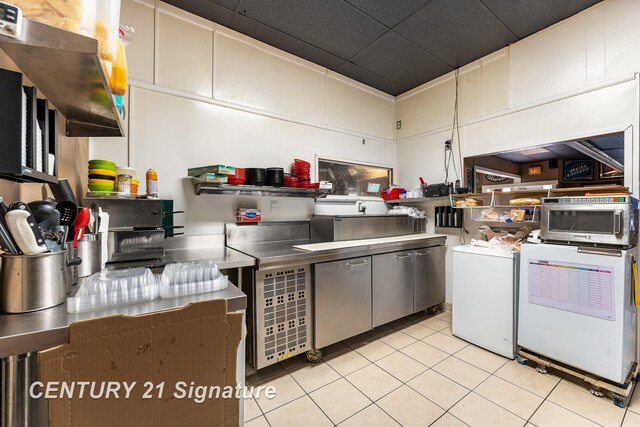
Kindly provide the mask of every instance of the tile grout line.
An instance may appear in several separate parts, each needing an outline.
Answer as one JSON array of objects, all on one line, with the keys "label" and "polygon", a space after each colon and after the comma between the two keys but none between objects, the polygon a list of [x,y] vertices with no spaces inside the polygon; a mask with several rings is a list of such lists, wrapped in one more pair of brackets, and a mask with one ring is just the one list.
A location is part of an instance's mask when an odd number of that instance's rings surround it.
[{"label": "tile grout line", "polygon": [[[547,396],[540,405],[541,407],[544,402],[548,402],[576,415],[588,421],[597,425],[601,426],[603,425],[599,423],[590,419],[585,416],[574,411],[564,406],[549,400],[549,398],[553,392],[558,386],[560,384],[560,380],[558,382],[549,393]],[[539,409],[540,408],[539,406],[536,410],[527,421],[528,422]]]},{"label": "tile grout line", "polygon": [[452,414],[447,410],[447,411],[430,424],[430,426],[434,425],[439,420],[447,414],[454,418],[458,421],[466,426],[470,427],[469,424],[468,424],[461,420],[459,418]]},{"label": "tile grout line", "polygon": [[[404,383],[402,379],[401,379],[395,376],[395,375],[376,363],[375,363],[378,367],[396,379],[404,384],[408,385],[408,381],[409,382],[428,371],[432,369],[431,368],[425,365],[421,364],[421,366],[423,366],[427,369],[412,377]],[[402,354],[408,357],[412,360],[415,361],[415,359],[413,359],[403,353]],[[421,363],[416,361],[416,362],[420,364]]]},{"label": "tile grout line", "polygon": [[520,419],[525,421],[525,426],[528,421],[516,414],[510,410],[504,407],[500,404],[484,396],[483,396],[475,391],[476,390],[483,384],[492,377],[495,375],[491,374],[475,387],[472,389],[470,393],[474,393],[475,394],[481,398],[486,400],[491,403],[506,411]]},{"label": "tile grout line", "polygon": [[[304,395],[290,402],[288,402],[283,405],[282,405],[275,409],[281,408],[293,402],[306,396],[310,399],[313,403],[327,418],[331,423],[331,424],[335,426],[336,425],[320,406],[318,404],[313,398],[291,374],[287,371],[288,375],[290,375],[294,382],[301,388],[304,393]],[[333,381],[317,389],[312,391],[313,392],[322,388],[337,381],[339,381],[340,377],[339,379]],[[332,368],[328,365],[331,370]]]},{"label": "tile grout line", "polygon": [[[506,363],[496,371],[496,373],[492,374],[493,376],[519,388],[532,394],[535,396],[543,399],[543,401],[546,400],[549,395],[554,388],[561,382],[562,378],[561,376],[554,386],[551,391],[544,396],[541,396],[535,393],[508,379],[499,376],[495,374],[500,370],[509,363],[513,362],[516,359],[509,361]],[[543,374],[538,374],[541,375]]]}]

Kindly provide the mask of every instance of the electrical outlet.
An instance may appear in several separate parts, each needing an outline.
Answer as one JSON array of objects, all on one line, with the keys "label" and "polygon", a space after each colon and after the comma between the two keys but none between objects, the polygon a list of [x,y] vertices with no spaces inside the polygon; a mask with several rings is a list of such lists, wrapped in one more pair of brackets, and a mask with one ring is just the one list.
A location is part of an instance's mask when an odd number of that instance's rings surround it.
[{"label": "electrical outlet", "polygon": [[401,129],[402,125],[401,119],[400,121],[399,119],[396,123],[396,129],[399,130]]},{"label": "electrical outlet", "polygon": [[278,201],[276,200],[271,200],[270,205],[270,212],[273,213],[278,213]]},{"label": "electrical outlet", "polygon": [[446,142],[445,140],[445,150],[451,150],[452,146],[452,142],[451,140],[447,140]]}]

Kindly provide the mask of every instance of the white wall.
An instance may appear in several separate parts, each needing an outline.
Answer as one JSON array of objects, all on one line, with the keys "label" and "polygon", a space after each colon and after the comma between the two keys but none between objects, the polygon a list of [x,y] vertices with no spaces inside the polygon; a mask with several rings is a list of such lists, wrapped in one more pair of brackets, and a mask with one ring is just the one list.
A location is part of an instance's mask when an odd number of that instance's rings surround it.
[{"label": "white wall", "polygon": [[[462,68],[459,77],[459,104],[460,140],[455,139],[456,159],[459,141],[462,157],[485,154],[625,130],[625,164],[626,168],[625,181],[637,197],[639,190],[638,131],[639,123],[638,102],[639,96],[637,73],[640,69],[640,28],[635,21],[640,14],[640,2],[633,0],[607,0],[581,13]],[[397,119],[402,121],[402,129],[397,132],[397,176],[399,184],[413,187],[421,174],[428,182],[442,182],[444,178],[444,141],[451,138],[451,127],[455,93],[455,74],[451,73],[397,97]],[[458,244],[458,236],[452,235],[448,243],[449,249]],[[447,301],[451,302],[451,282],[448,274]]]},{"label": "white wall", "polygon": [[[274,199],[221,196],[195,196],[191,184],[184,179],[189,167],[220,163],[248,167],[288,166],[296,156],[314,163],[316,156],[395,168],[395,98],[324,68],[164,3],[151,0],[122,0],[121,23],[135,26],[135,39],[128,48],[130,89],[125,101],[128,108],[127,136],[123,138],[93,138],[90,142],[90,158],[105,158],[136,167],[140,179],[149,167],[156,168],[159,173],[161,197],[174,198],[176,207],[187,210],[185,226],[187,234],[223,233],[223,222],[233,220],[235,209],[240,206],[260,207],[267,219],[306,219],[313,210],[312,201],[301,199]],[[278,200],[277,213],[271,213],[271,200]]]}]

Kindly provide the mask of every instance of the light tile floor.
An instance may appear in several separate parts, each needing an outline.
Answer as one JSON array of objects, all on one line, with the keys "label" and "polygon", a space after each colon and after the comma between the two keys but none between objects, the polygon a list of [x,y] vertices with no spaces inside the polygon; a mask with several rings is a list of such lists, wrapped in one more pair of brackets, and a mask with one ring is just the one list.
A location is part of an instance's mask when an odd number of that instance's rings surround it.
[{"label": "light tile floor", "polygon": [[333,426],[489,426],[493,427],[510,426],[564,427],[581,426],[640,426],[640,392],[635,393],[627,409],[618,408],[607,398],[597,398],[591,395],[585,383],[551,369],[543,376],[531,366],[523,366],[451,336],[451,312],[442,312],[435,315],[420,314],[409,317],[323,349],[323,360],[317,364],[309,364],[304,354],[247,376],[247,383],[251,385],[274,385],[277,389],[277,397],[271,401],[264,398],[245,400],[245,425],[250,427]]}]

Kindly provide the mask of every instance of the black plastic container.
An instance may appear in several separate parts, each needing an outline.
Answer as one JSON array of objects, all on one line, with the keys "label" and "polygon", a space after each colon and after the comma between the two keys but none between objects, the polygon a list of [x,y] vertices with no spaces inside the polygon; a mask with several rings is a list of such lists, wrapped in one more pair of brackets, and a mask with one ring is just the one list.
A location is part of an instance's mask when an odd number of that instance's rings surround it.
[{"label": "black plastic container", "polygon": [[249,185],[262,186],[266,185],[267,179],[266,170],[263,168],[246,168],[246,179],[245,184]]},{"label": "black plastic container", "polygon": [[284,168],[267,168],[266,172],[267,176],[267,185],[275,187],[282,187],[284,184]]}]

